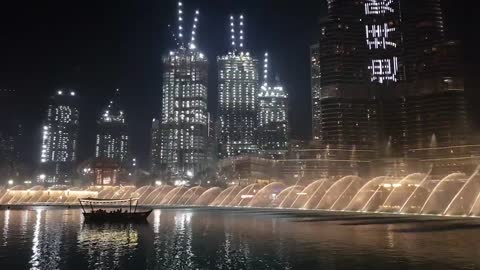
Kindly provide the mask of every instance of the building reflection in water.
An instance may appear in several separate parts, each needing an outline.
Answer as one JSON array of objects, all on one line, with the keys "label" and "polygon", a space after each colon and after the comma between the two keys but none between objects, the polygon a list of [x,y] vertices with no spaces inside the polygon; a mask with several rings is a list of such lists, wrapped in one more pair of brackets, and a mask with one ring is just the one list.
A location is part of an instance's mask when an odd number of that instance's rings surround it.
[{"label": "building reflection in water", "polygon": [[[466,220],[410,220],[399,217],[369,217],[350,215],[295,216],[297,214],[261,213],[253,211],[191,210],[154,210],[147,224],[84,224],[79,210],[60,210],[36,208],[32,210],[6,210],[0,212],[0,264],[3,269],[167,269],[354,269],[359,265],[373,266],[368,269],[427,269],[475,269],[480,263],[480,257],[477,249],[480,236],[474,228],[480,227],[478,221]],[[4,263],[1,258],[9,258]]]},{"label": "building reflection in water", "polygon": [[78,235],[78,246],[81,252],[84,252],[87,258],[87,264],[89,269],[118,269],[123,261],[128,259],[128,256],[134,254],[138,247],[139,243],[138,231],[135,224],[83,224],[83,225]]},{"label": "building reflection in water", "polygon": [[2,239],[2,246],[7,246],[8,244],[9,229],[10,221],[10,211],[9,209],[4,211],[4,217]]},{"label": "building reflection in water", "polygon": [[[40,263],[40,257],[42,256],[41,251],[42,251],[40,247],[39,248],[40,243],[41,223],[42,213],[42,209],[37,209],[36,211],[36,215],[33,238],[32,241],[32,253],[33,253],[30,261],[31,267],[31,269],[39,269]],[[26,214],[29,211],[25,211]]]}]

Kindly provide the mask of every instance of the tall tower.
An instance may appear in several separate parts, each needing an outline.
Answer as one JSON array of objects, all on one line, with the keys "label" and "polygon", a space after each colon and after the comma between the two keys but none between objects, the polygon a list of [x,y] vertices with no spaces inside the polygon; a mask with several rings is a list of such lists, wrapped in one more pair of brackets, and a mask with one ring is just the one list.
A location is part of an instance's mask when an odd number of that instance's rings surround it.
[{"label": "tall tower", "polygon": [[125,118],[126,117],[124,111],[121,107],[120,100],[120,90],[116,88],[114,96],[103,110],[99,120],[98,121],[98,130],[96,138],[96,149],[95,156],[98,158],[111,159],[123,165],[127,162],[128,154],[128,127]]},{"label": "tall tower", "polygon": [[368,68],[368,48],[365,42],[365,24],[363,20],[365,13],[364,1],[333,0],[328,2],[328,15],[320,21],[319,38],[318,44],[311,47],[312,114],[313,120],[313,140],[325,147],[329,147],[333,149],[349,150],[356,149],[375,149],[377,139],[377,114],[376,103],[369,84],[371,80]]},{"label": "tall tower", "polygon": [[75,163],[77,160],[77,155],[79,124],[79,112],[76,91],[69,89],[62,89],[57,91],[55,95],[51,97],[46,119],[43,126],[42,134],[41,156],[40,160],[41,164],[40,168],[41,173],[38,179],[39,183],[54,184],[67,184],[71,183],[73,176]]},{"label": "tall tower", "polygon": [[160,149],[160,174],[168,177],[179,178],[190,178],[203,169],[206,158],[206,148],[208,133],[207,89],[208,63],[206,57],[197,47],[196,39],[199,11],[195,10],[189,43],[185,43],[183,3],[179,1],[177,23],[178,21],[177,47],[163,57],[163,82],[162,115],[160,125],[161,138]]},{"label": "tall tower", "polygon": [[260,89],[258,97],[259,110],[258,121],[258,128],[257,132],[258,136],[258,146],[262,155],[271,158],[277,158],[285,155],[285,154],[288,149],[288,133],[289,129],[288,124],[288,96],[283,87],[277,79],[274,84],[271,84],[269,78],[269,64],[268,53],[265,53],[264,64],[263,62],[264,74],[263,83]]},{"label": "tall tower", "polygon": [[244,15],[239,15],[237,19],[233,16],[230,17],[230,31],[231,47],[227,55],[221,56],[217,58],[218,66],[219,70],[218,75],[219,109],[220,132],[219,136],[220,158],[226,158],[243,154],[252,154],[257,153],[258,149],[255,138],[255,132],[257,124],[257,100],[259,84],[258,73],[258,61],[251,56],[249,52],[245,51],[245,40]]}]

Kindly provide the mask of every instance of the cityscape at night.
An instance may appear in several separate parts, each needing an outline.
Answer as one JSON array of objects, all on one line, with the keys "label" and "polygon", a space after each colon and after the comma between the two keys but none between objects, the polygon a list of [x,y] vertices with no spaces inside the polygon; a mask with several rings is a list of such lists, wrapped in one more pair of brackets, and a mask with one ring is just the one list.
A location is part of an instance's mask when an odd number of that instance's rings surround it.
[{"label": "cityscape at night", "polygon": [[0,267],[7,269],[422,269],[480,269],[478,251],[480,240],[480,108],[464,50],[466,27],[463,1],[443,0],[232,0],[87,1],[77,2],[54,1],[10,4],[0,13],[3,67],[0,72]]}]

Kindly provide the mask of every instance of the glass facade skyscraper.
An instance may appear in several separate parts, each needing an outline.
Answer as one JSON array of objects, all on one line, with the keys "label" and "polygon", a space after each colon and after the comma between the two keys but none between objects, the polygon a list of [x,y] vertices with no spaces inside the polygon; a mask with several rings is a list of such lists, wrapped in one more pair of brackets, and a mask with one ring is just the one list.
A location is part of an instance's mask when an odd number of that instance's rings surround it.
[{"label": "glass facade skyscraper", "polygon": [[270,64],[268,58],[268,53],[266,53],[263,65],[264,69],[264,82],[260,89],[258,96],[258,125],[257,132],[258,140],[257,140],[260,153],[264,157],[274,158],[284,156],[288,149],[289,130],[288,121],[288,95],[283,86],[278,79],[273,84],[269,82],[269,68]]},{"label": "glass facade skyscraper", "polygon": [[163,81],[162,114],[159,126],[160,130],[159,173],[171,177],[184,178],[193,176],[204,168],[206,160],[206,152],[208,137],[207,85],[208,73],[208,65],[207,58],[196,46],[196,35],[199,10],[195,11],[193,22],[191,41],[187,44],[183,44],[183,6],[180,1],[178,13],[179,32],[177,37],[178,47],[163,57]]},{"label": "glass facade skyscraper", "polygon": [[78,135],[79,129],[79,117],[78,98],[75,91],[70,89],[62,89],[57,91],[55,95],[51,97],[47,112],[47,116],[42,129],[42,136],[41,155],[40,159],[41,165],[41,173],[38,179],[39,183],[54,184],[66,184],[71,183],[74,172],[74,167],[77,160]]},{"label": "glass facade skyscraper", "polygon": [[125,113],[120,104],[120,93],[119,89],[116,89],[114,96],[103,110],[99,120],[98,121],[98,129],[96,139],[96,148],[95,155],[97,158],[110,159],[115,161],[120,164],[124,164],[127,162],[128,154],[128,143],[129,139],[128,134],[128,128],[125,117]]},{"label": "glass facade skyscraper", "polygon": [[259,83],[258,76],[258,61],[248,53],[231,52],[227,55],[218,58],[219,75],[218,91],[219,89],[219,117],[221,128],[219,139],[220,154],[221,158],[225,158],[243,154],[256,154],[258,150],[255,137],[255,132],[257,124],[257,99]]},{"label": "glass facade skyscraper", "polygon": [[220,124],[219,145],[221,158],[226,158],[244,154],[256,154],[258,150],[256,139],[256,134],[258,107],[257,100],[259,87],[258,60],[251,56],[249,52],[244,51],[244,21],[243,15],[239,15],[237,25],[235,18],[231,15],[230,20],[232,42],[231,40],[232,48],[228,54],[217,58],[218,68],[219,118]]}]

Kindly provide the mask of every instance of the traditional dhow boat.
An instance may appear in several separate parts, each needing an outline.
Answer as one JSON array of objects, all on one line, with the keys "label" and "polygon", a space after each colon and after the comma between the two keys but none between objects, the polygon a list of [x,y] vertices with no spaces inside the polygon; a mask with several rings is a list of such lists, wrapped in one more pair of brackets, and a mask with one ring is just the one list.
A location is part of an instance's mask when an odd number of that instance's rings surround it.
[{"label": "traditional dhow boat", "polygon": [[96,222],[145,222],[152,211],[152,209],[144,211],[137,211],[138,202],[138,198],[120,199],[105,199],[88,198],[84,199],[79,199],[80,206],[82,207],[83,214],[85,221]]}]

